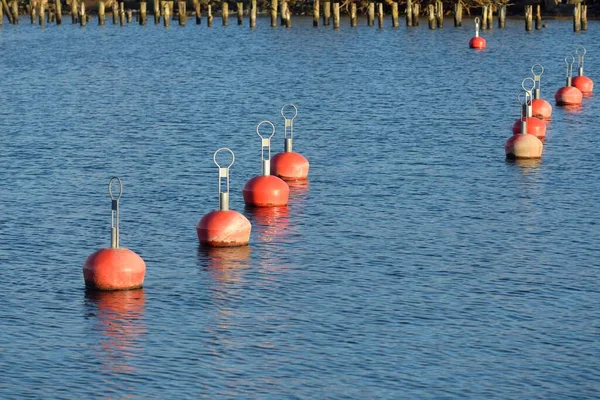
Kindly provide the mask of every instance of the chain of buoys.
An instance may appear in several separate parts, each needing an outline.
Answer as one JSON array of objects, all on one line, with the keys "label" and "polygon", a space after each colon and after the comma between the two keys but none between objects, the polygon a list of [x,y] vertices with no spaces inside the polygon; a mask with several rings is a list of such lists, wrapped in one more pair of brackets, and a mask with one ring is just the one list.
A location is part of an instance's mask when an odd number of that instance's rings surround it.
[{"label": "chain of buoys", "polygon": [[[528,118],[525,110],[531,101],[531,93],[525,90],[519,93],[518,99],[522,106],[521,109],[520,128],[519,133],[513,134],[507,141],[505,145],[505,150],[506,158],[510,160],[521,159],[538,159],[542,157],[543,145],[539,138],[533,135],[528,133],[528,122],[531,118]],[[520,98],[524,93],[524,99]]]},{"label": "chain of buoys", "polygon": [[[219,171],[219,183],[218,187],[219,193],[219,209],[212,211],[201,218],[197,225],[197,234],[200,244],[209,247],[232,247],[248,245],[251,231],[251,224],[245,216],[236,211],[229,209],[229,171],[235,160],[235,155],[229,148],[220,148],[214,153],[213,160],[217,166]],[[231,155],[231,162],[226,167],[222,167],[217,160],[217,155],[223,151],[228,151]],[[225,186],[225,190],[222,190],[222,186]]]},{"label": "chain of buoys", "polygon": [[566,86],[559,88],[555,95],[555,100],[557,105],[562,106],[579,106],[582,102],[583,93],[577,88],[572,85],[572,68],[575,60],[573,56],[565,56],[566,72]]},{"label": "chain of buoys", "polygon": [[584,96],[588,96],[592,94],[594,85],[592,80],[588,77],[584,76],[583,67],[584,61],[584,57],[587,52],[583,45],[576,48],[575,53],[578,59],[578,76],[572,78],[572,85],[580,90]]},{"label": "chain of buoys", "polygon": [[544,67],[540,64],[534,64],[531,69],[534,78],[534,82],[533,99],[531,103],[531,107],[532,115],[533,116],[542,120],[550,120],[552,113],[552,107],[549,102],[541,98],[541,76],[544,71]]},{"label": "chain of buoys", "polygon": [[[121,180],[117,177],[112,177],[109,182],[108,189],[112,204],[111,209],[111,247],[98,250],[87,258],[83,265],[83,274],[86,287],[96,290],[120,290],[137,289],[142,287],[144,280],[146,268],[144,260],[134,252],[126,248],[120,247],[119,238],[119,202],[123,192],[123,185]],[[119,188],[119,192],[116,198],[113,194],[112,188],[113,182],[118,182]]]},{"label": "chain of buoys", "polygon": [[[270,174],[271,167],[270,146],[270,142],[275,133],[275,126],[269,121],[262,121],[257,126],[256,131],[261,140],[262,175],[256,176],[250,179],[245,185],[242,192],[245,204],[249,206],[260,207],[270,207],[283,206],[287,205],[289,196],[289,187],[287,183],[280,178]],[[264,125],[270,125],[272,129],[271,135],[267,137],[261,135],[260,128]]]},{"label": "chain of buoys", "polygon": [[486,47],[486,40],[483,38],[479,36],[479,33],[480,21],[479,17],[476,17],[474,21],[475,21],[475,36],[471,39],[469,43],[469,47],[475,49],[485,49]]},{"label": "chain of buoys", "polygon": [[[275,155],[271,160],[271,166],[273,174],[286,181],[306,180],[309,172],[309,162],[305,157],[298,153],[293,151],[293,122],[297,115],[297,108],[291,104],[285,104],[281,110],[281,114],[284,119],[284,151]],[[289,117],[286,114],[286,109],[293,109],[293,115]]]},{"label": "chain of buoys", "polygon": [[[521,133],[522,125],[523,120],[527,120],[527,124],[528,133],[542,140],[545,138],[546,130],[546,124],[541,119],[534,117],[532,112],[533,104],[532,100],[533,96],[532,94],[535,87],[535,81],[531,78],[525,78],[522,82],[522,88],[527,94],[528,101],[525,101],[522,105],[522,118],[518,119],[513,125],[513,134]],[[531,87],[526,86],[526,82],[530,82],[532,83]]]}]

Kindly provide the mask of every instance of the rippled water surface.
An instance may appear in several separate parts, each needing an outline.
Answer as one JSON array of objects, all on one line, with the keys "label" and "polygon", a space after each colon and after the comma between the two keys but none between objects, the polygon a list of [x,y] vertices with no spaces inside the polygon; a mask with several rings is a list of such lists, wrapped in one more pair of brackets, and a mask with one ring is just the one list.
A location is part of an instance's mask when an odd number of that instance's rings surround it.
[{"label": "rippled water surface", "polygon": [[[477,53],[466,47],[474,32],[471,21],[456,30],[448,19],[443,30],[429,31],[424,20],[417,29],[368,28],[363,18],[358,29],[312,28],[312,18],[295,18],[293,29],[270,29],[267,18],[259,18],[257,30],[235,26],[197,27],[190,18],[186,28],[136,25],[98,27],[95,20],[82,30],[66,19],[63,26],[4,25],[0,31],[0,170],[0,398],[508,398],[592,398],[600,396],[600,237],[598,203],[600,191],[600,108],[597,96],[585,100],[581,111],[554,110],[541,163],[506,163],[503,146],[520,111],[515,97],[532,64],[543,63],[542,95],[549,100],[564,81],[564,57],[578,45],[587,46],[586,75],[600,82],[599,22],[590,21],[588,33],[573,34],[570,21],[548,21],[548,28],[527,34],[520,19],[508,21],[506,29],[484,32],[489,49]],[[265,118],[278,125],[272,151],[283,150],[281,105],[291,102],[299,106],[294,147],[311,161],[309,184],[294,186],[287,210],[245,210],[240,191],[247,180],[260,173],[260,142],[253,129]],[[138,252],[148,264],[144,290],[97,294],[84,291],[81,265],[89,254],[109,244],[110,204],[105,187],[113,174],[123,178],[121,244]],[[231,173],[231,208],[242,211],[253,224],[250,247],[230,250],[199,250],[194,224],[217,205],[217,173],[211,154],[224,145],[237,153]]]}]

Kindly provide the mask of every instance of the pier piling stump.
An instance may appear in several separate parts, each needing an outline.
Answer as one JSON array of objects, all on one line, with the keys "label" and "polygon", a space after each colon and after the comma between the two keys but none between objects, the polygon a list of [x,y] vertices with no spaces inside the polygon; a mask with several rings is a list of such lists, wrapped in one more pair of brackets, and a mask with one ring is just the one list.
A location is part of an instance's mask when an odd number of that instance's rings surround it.
[{"label": "pier piling stump", "polygon": [[412,13],[412,0],[407,0],[405,12],[406,25],[409,27],[413,26]]},{"label": "pier piling stump", "polygon": [[124,1],[120,1],[122,2],[119,2],[119,12],[120,26],[125,26],[125,10],[124,5],[125,7]]},{"label": "pier piling stump", "polygon": [[488,8],[487,28],[487,29],[492,30],[493,28],[493,6],[491,3]]},{"label": "pier piling stump", "polygon": [[147,2],[144,0],[140,2],[139,21],[140,25],[144,26],[146,25],[147,17]]},{"label": "pier piling stump", "polygon": [[239,1],[237,3],[237,23],[239,26],[243,25],[243,2]]},{"label": "pier piling stump", "polygon": [[40,0],[39,5],[39,11],[38,15],[39,19],[39,25],[43,27],[45,24],[46,17],[45,12],[45,2],[42,0]]},{"label": "pier piling stump", "polygon": [[[161,11],[160,0],[154,0],[153,11],[154,18],[154,22],[155,24],[159,24],[160,23]],[[199,0],[194,0],[197,1],[199,2]]]},{"label": "pier piling stump", "polygon": [[55,0],[55,13],[56,23],[57,25],[61,25],[62,23],[62,9],[61,0]]},{"label": "pier piling stump", "polygon": [[208,27],[212,27],[213,25],[213,21],[214,17],[212,13],[212,6],[209,1],[209,3],[207,5],[207,25]]},{"label": "pier piling stump", "polygon": [[161,13],[163,17],[163,23],[165,28],[171,27],[170,26],[170,9],[167,1],[162,1],[161,3],[162,7],[162,11]]},{"label": "pier piling stump", "polygon": [[31,0],[30,5],[27,6],[28,10],[29,8],[30,20],[31,24],[36,24],[36,14],[37,4],[37,0]]},{"label": "pier piling stump", "polygon": [[429,4],[427,7],[427,11],[428,19],[429,29],[432,30],[436,29],[436,25],[435,14],[434,6],[433,4]]},{"label": "pier piling stump", "polygon": [[397,1],[393,1],[391,6],[392,18],[392,24],[393,28],[398,28],[399,26],[399,18],[398,5]]},{"label": "pier piling stump", "polygon": [[358,18],[357,13],[357,6],[355,2],[353,1],[352,1],[350,6],[350,23],[351,27],[357,27]]},{"label": "pier piling stump", "polygon": [[339,29],[340,27],[340,5],[338,0],[334,0],[333,5],[333,28],[335,29]]},{"label": "pier piling stump", "polygon": [[80,25],[81,27],[85,27],[87,22],[87,18],[85,6],[85,2],[83,0],[79,5],[79,15]]},{"label": "pier piling stump", "polygon": [[414,26],[419,26],[420,6],[420,4],[418,3],[414,3],[412,7],[413,13],[412,19],[413,25]]},{"label": "pier piling stump", "polygon": [[579,32],[581,27],[580,21],[581,11],[581,3],[579,3],[575,5],[573,12],[573,28],[574,32]]},{"label": "pier piling stump", "polygon": [[505,25],[506,15],[506,5],[502,5],[498,11],[498,25],[500,29],[504,29]]},{"label": "pier piling stump", "polygon": [[368,11],[367,16],[368,22],[368,26],[374,26],[375,14],[375,3],[371,0],[370,0],[368,4]]},{"label": "pier piling stump", "polygon": [[538,3],[536,6],[536,10],[535,29],[537,30],[541,30],[542,26],[541,7]]},{"label": "pier piling stump", "polygon": [[587,17],[587,5],[581,5],[580,15],[581,23],[581,30],[586,31],[587,31],[588,22]]},{"label": "pier piling stump", "polygon": [[201,24],[201,5],[200,0],[194,0],[194,4],[193,2],[195,12],[196,24],[199,25]]},{"label": "pier piling stump", "polygon": [[532,5],[529,5],[525,6],[525,27],[526,31],[531,31],[533,26],[533,7]]},{"label": "pier piling stump", "polygon": [[104,26],[105,24],[105,5],[106,7],[105,1],[101,0],[98,5],[98,23],[100,26]]},{"label": "pier piling stump", "polygon": [[383,29],[384,27],[384,18],[383,3],[384,2],[380,1],[377,3],[377,7],[378,25],[379,29]]},{"label": "pier piling stump", "polygon": [[72,24],[76,24],[78,21],[78,1],[76,0],[71,0],[71,10]]},{"label": "pier piling stump", "polygon": [[127,9],[129,10],[126,10],[126,21],[128,24],[132,22],[133,16],[133,11],[131,9]]},{"label": "pier piling stump", "polygon": [[330,25],[331,11],[331,4],[329,0],[324,0],[323,3],[323,24],[324,26],[328,26]]},{"label": "pier piling stump", "polygon": [[[320,12],[320,1],[318,0],[314,0],[313,5],[313,27],[317,27],[319,26]],[[275,22],[276,20],[276,12],[275,14]]]},{"label": "pier piling stump", "polygon": [[437,0],[436,3],[436,16],[437,28],[443,28],[444,11],[443,7],[443,3],[441,0]]},{"label": "pier piling stump", "polygon": [[118,23],[118,8],[119,6],[117,1],[113,1],[111,11],[112,9],[113,25],[119,24]]},{"label": "pier piling stump", "polygon": [[459,0],[454,4],[454,26],[457,27],[461,27],[462,25],[462,13],[463,15],[462,2]]},{"label": "pier piling stump", "polygon": [[256,27],[257,7],[257,0],[251,0],[251,5],[249,23],[250,21],[250,28],[254,28]]},{"label": "pier piling stump", "polygon": [[[221,4],[222,4],[221,10],[222,12],[222,22],[223,26],[228,26],[229,10],[229,5],[227,0],[223,0]],[[186,3],[184,2],[183,2],[184,4]]]},{"label": "pier piling stump", "polygon": [[483,5],[482,8],[481,24],[481,28],[482,30],[486,30],[487,28],[488,9],[488,5]]}]

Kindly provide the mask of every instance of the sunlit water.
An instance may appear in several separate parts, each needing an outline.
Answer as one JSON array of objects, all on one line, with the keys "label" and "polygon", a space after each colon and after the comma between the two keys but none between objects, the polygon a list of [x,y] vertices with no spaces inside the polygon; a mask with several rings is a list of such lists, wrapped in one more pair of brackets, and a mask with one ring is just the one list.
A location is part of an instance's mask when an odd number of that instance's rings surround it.
[{"label": "sunlit water", "polygon": [[[578,45],[587,46],[586,75],[600,82],[599,22],[590,21],[588,33],[573,34],[570,21],[548,21],[549,28],[526,34],[522,20],[509,20],[506,29],[483,32],[489,49],[477,53],[466,47],[474,31],[471,21],[456,30],[448,19],[443,30],[429,31],[423,20],[419,28],[368,28],[363,18],[356,30],[344,19],[342,29],[312,28],[312,18],[294,18],[292,29],[271,29],[264,17],[253,32],[246,26],[195,26],[191,18],[185,28],[135,25],[98,27],[96,19],[83,29],[66,20],[63,26],[4,25],[0,31],[0,120],[2,180],[0,194],[0,398],[500,398],[592,398],[600,396],[600,239],[598,203],[600,191],[600,119],[598,97],[587,98],[579,113],[555,108],[541,163],[506,163],[503,146],[520,111],[515,96],[533,63],[543,63],[542,95],[553,103],[553,93],[564,84],[564,58]],[[298,106],[294,148],[311,160],[309,185],[293,187],[288,210],[245,210],[240,192],[246,180],[260,173],[260,142],[254,126],[265,118],[277,123],[273,152],[283,150],[281,105],[291,102]],[[121,244],[138,252],[147,262],[146,286],[139,292],[86,294],[80,266],[89,254],[109,243],[110,203],[105,185],[113,174],[123,178]],[[250,247],[231,250],[199,250],[194,224],[218,204],[216,167],[212,162],[212,152],[225,145],[237,154],[231,173],[231,208],[243,211],[253,224]]]}]

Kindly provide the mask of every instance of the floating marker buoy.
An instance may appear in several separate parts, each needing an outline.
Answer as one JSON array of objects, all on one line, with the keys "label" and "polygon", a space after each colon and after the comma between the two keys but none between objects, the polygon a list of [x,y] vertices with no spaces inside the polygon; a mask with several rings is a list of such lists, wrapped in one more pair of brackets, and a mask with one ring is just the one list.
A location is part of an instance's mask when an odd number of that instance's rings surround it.
[{"label": "floating marker buoy", "polygon": [[[234,210],[229,210],[229,170],[235,160],[234,152],[227,148],[220,148],[214,154],[213,159],[219,170],[219,210],[215,210],[203,216],[197,225],[197,235],[201,245],[212,247],[230,247],[243,246],[248,245],[251,231],[251,224],[245,216]],[[221,167],[217,160],[217,154],[222,151],[229,151],[232,157],[231,163],[226,167]],[[222,179],[225,179],[225,191],[222,191]]]},{"label": "floating marker buoy", "polygon": [[532,116],[538,118],[542,120],[550,120],[552,113],[552,107],[549,102],[541,98],[541,76],[545,70],[541,64],[536,64],[532,66],[531,70],[534,77],[534,84],[533,99],[531,103]]},{"label": "floating marker buoy", "polygon": [[469,43],[469,47],[475,49],[485,49],[486,47],[486,40],[483,38],[479,36],[479,25],[480,21],[479,17],[475,17],[475,36],[471,39]]},{"label": "floating marker buoy", "polygon": [[[261,139],[261,147],[262,175],[254,177],[247,182],[243,189],[243,196],[245,203],[250,206],[261,207],[283,206],[287,205],[289,197],[289,187],[287,183],[276,176],[270,175],[270,141],[275,133],[275,127],[270,121],[262,121],[256,128],[257,133]],[[260,133],[260,127],[264,124],[269,124],[272,128],[272,134],[268,137],[263,137]],[[265,149],[267,149],[267,159],[265,159]]]},{"label": "floating marker buoy", "polygon": [[[276,154],[271,160],[271,166],[273,174],[286,181],[303,180],[307,179],[309,168],[309,162],[305,157],[298,153],[292,151],[293,133],[293,121],[297,115],[297,108],[291,104],[285,104],[280,111],[284,119],[284,152]],[[292,117],[288,118],[285,113],[286,108],[293,108],[294,113]]]},{"label": "floating marker buoy", "polygon": [[[516,134],[509,138],[505,145],[505,150],[506,158],[510,160],[519,159],[536,159],[541,158],[543,147],[542,141],[535,136],[527,133],[528,131],[527,124],[528,120],[525,116],[523,106],[521,112],[522,116],[520,133]],[[524,100],[521,100],[522,91],[519,95],[518,98],[522,105],[526,105],[531,99],[531,95],[526,91],[525,92]]]},{"label": "floating marker buoy", "polygon": [[574,61],[574,57],[572,56],[565,57],[566,71],[566,86],[561,88],[556,92],[555,97],[556,104],[560,106],[576,106],[581,104],[583,95],[581,91],[577,88],[572,85],[572,68]]},{"label": "floating marker buoy", "polygon": [[579,46],[576,50],[576,54],[578,58],[578,75],[572,79],[572,85],[580,90],[584,96],[591,95],[593,91],[594,82],[588,77],[584,76],[583,69],[584,57],[587,51],[583,46]]},{"label": "floating marker buoy", "polygon": [[[533,135],[541,139],[545,138],[546,130],[546,124],[541,120],[532,116],[532,101],[524,102],[522,113],[525,116],[515,121],[512,130],[513,134],[521,133],[522,124],[523,120],[527,120],[528,133]],[[535,81],[531,78],[525,78],[522,82],[522,88],[528,95],[530,100],[533,97],[532,92],[535,87]],[[531,87],[525,86],[528,81],[532,83]]]},{"label": "floating marker buoy", "polygon": [[[111,211],[111,247],[101,249],[89,256],[83,265],[83,273],[86,286],[91,289],[100,290],[120,290],[137,289],[142,287],[145,275],[146,267],[145,263],[141,257],[134,252],[126,248],[119,247],[119,201],[122,195],[123,188],[122,181],[117,177],[112,177],[109,182],[109,194],[112,202]],[[113,196],[112,185],[116,180],[119,185],[119,193],[116,198]]]}]

